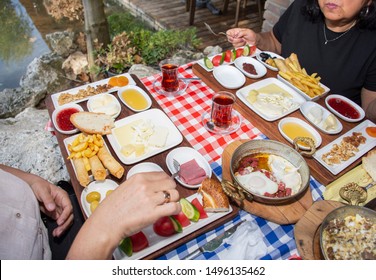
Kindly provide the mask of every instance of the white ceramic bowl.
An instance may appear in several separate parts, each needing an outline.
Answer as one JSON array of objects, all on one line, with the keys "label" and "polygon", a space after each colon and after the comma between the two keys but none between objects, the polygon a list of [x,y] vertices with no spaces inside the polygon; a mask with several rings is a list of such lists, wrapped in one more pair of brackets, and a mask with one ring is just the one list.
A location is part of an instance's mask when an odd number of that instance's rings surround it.
[{"label": "white ceramic bowl", "polygon": [[214,67],[213,74],[215,79],[224,87],[228,89],[235,89],[239,88],[244,84],[246,80],[244,75],[235,67],[227,65],[222,65],[215,68]]},{"label": "white ceramic bowl", "polygon": [[[292,139],[284,132],[282,128],[285,124],[290,123],[294,123],[301,126],[302,127],[312,134],[314,138],[315,146],[316,148],[320,146],[322,142],[322,139],[319,133],[310,125],[304,121],[298,118],[291,117],[287,117],[279,121],[278,126],[278,128],[283,137],[292,144],[294,139]],[[309,149],[307,147],[300,145],[299,146],[300,148],[305,150]]]},{"label": "white ceramic bowl", "polygon": [[[260,78],[266,75],[267,71],[266,67],[261,63],[255,59],[251,57],[239,57],[234,61],[234,65],[247,77],[255,79]],[[254,67],[257,74],[252,74],[244,70],[243,64],[245,63],[252,64]]]},{"label": "white ceramic bowl", "polygon": [[[328,96],[327,96],[325,100],[325,103],[328,109],[334,114],[340,118],[348,122],[357,122],[361,120],[365,117],[365,113],[363,109],[361,107],[351,100],[345,97],[340,95],[333,94]],[[331,106],[330,106],[328,101],[332,99],[336,99],[345,104],[347,103],[347,104],[359,113],[359,117],[357,118],[350,118],[344,115],[336,110]]]},{"label": "white ceramic bowl", "polygon": [[75,128],[71,130],[62,130],[60,126],[58,125],[57,118],[60,112],[70,108],[75,109],[79,111],[84,111],[82,107],[79,105],[75,103],[70,103],[58,107],[53,111],[52,116],[52,121],[56,130],[61,133],[64,134],[73,134],[78,132],[79,130],[76,128]]},{"label": "white ceramic bowl", "polygon": [[115,118],[119,116],[121,110],[121,106],[119,102],[116,97],[111,94],[106,93],[102,93],[89,98],[87,105],[88,109],[90,112],[101,113],[107,114]]},{"label": "white ceramic bowl", "polygon": [[[118,90],[118,96],[119,98],[123,103],[126,106],[131,110],[135,112],[139,112],[144,111],[150,108],[152,104],[151,98],[149,96],[143,89],[137,86],[133,85],[130,85],[123,87]],[[137,91],[143,98],[145,98],[147,104],[144,108],[140,109],[134,108],[133,106],[123,99],[122,93],[127,90],[130,90],[128,89],[133,89]]]},{"label": "white ceramic bowl", "polygon": [[261,53],[265,53],[269,55],[273,58],[285,59],[283,57],[279,55],[272,52],[267,51],[263,51],[257,54],[256,55],[257,60],[261,63],[266,67],[274,71],[278,71],[278,68],[268,64],[262,60]]},{"label": "white ceramic bowl", "polygon": [[127,180],[132,176],[135,174],[139,173],[154,172],[163,171],[163,169],[158,165],[154,163],[150,162],[143,162],[132,167],[128,172],[126,178]]}]

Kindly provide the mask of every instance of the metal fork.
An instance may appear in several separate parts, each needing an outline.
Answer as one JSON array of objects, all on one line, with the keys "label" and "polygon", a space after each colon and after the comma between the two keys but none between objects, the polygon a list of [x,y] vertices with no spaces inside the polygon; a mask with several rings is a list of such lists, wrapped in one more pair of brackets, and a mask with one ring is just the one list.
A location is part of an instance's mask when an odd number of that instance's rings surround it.
[{"label": "metal fork", "polygon": [[171,177],[172,178],[174,178],[178,176],[180,169],[180,163],[175,159],[173,159],[173,164],[175,171],[176,172],[172,174]]},{"label": "metal fork", "polygon": [[205,21],[204,24],[206,27],[213,35],[218,36],[223,35],[227,37],[227,34],[224,32],[217,32],[219,33],[214,32],[210,26],[211,25],[208,25]]}]

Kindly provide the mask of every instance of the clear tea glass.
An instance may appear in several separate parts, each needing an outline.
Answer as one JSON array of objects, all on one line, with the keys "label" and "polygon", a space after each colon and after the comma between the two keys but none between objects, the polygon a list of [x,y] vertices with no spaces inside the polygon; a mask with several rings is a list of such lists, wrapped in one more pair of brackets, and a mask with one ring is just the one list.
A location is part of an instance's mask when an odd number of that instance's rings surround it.
[{"label": "clear tea glass", "polygon": [[233,104],[235,103],[236,99],[235,95],[231,93],[223,91],[221,91],[213,95],[212,99],[211,118],[212,121],[215,126],[221,128],[228,128],[232,123],[232,114]]},{"label": "clear tea glass", "polygon": [[162,74],[162,80],[161,85],[163,90],[167,92],[174,92],[178,90],[179,88],[178,69],[179,65],[174,60],[170,59],[167,59],[160,62],[160,66]]}]

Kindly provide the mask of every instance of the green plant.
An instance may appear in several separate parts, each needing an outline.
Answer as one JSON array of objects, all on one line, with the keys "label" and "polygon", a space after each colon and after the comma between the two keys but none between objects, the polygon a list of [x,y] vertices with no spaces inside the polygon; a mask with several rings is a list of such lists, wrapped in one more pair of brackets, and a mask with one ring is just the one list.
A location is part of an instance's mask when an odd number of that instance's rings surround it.
[{"label": "green plant", "polygon": [[119,13],[120,12],[109,15],[107,18],[108,23],[109,27],[110,35],[112,37],[125,31],[125,32],[129,33],[133,31],[141,30],[142,29],[151,30],[144,22],[139,19],[128,12],[123,12]]}]

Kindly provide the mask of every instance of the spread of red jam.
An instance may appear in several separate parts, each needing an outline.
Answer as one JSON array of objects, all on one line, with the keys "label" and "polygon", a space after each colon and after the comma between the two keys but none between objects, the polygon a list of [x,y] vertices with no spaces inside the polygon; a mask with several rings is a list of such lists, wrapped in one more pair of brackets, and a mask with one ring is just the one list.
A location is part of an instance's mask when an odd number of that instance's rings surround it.
[{"label": "spread of red jam", "polygon": [[71,115],[75,113],[79,112],[79,110],[75,108],[68,108],[61,110],[56,116],[56,122],[60,129],[64,131],[69,131],[75,129],[75,126],[71,123],[70,118]]},{"label": "spread of red jam", "polygon": [[253,64],[247,63],[243,63],[243,67],[244,71],[245,71],[253,75],[257,75],[257,72]]},{"label": "spread of red jam", "polygon": [[353,119],[358,119],[360,116],[360,114],[352,105],[345,101],[339,98],[332,98],[328,100],[328,104],[335,110],[342,115],[348,118]]}]

